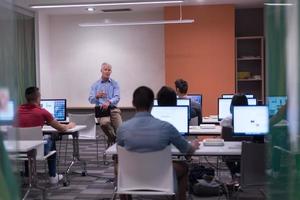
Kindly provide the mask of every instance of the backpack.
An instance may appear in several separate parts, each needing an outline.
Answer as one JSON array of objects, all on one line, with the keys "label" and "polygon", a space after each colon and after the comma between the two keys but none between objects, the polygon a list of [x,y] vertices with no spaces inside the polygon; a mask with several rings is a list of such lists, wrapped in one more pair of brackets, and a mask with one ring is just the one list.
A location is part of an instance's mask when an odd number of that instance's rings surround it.
[{"label": "backpack", "polygon": [[193,165],[190,171],[189,177],[190,191],[192,193],[197,196],[205,197],[214,196],[218,196],[223,193],[223,189],[222,184],[217,181],[214,179],[215,173],[214,169],[210,167],[205,167],[201,165]]}]

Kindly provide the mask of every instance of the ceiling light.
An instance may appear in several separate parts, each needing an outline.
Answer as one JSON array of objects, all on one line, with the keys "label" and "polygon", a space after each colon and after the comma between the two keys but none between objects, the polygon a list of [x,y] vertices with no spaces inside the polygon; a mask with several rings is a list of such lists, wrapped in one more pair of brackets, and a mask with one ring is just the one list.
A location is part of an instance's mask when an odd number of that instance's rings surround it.
[{"label": "ceiling light", "polygon": [[292,6],[295,4],[289,3],[264,3],[264,5],[271,6]]},{"label": "ceiling light", "polygon": [[104,23],[82,23],[78,25],[81,27],[97,27],[114,26],[127,26],[144,25],[155,25],[172,24],[184,24],[193,23],[194,21],[194,19],[182,19],[178,20],[169,20],[151,21],[146,21],[128,22],[122,22]]},{"label": "ceiling light", "polygon": [[92,7],[88,7],[87,10],[87,11],[91,12],[95,12],[96,9]]},{"label": "ceiling light", "polygon": [[112,2],[94,3],[83,3],[65,4],[43,4],[37,5],[39,4],[34,5],[30,5],[31,8],[36,8],[34,9],[43,8],[62,8],[81,7],[87,7],[106,6],[115,6],[134,5],[141,5],[160,4],[168,4],[181,3],[185,0],[163,0],[157,1],[153,0],[155,1],[137,1],[119,2]]}]

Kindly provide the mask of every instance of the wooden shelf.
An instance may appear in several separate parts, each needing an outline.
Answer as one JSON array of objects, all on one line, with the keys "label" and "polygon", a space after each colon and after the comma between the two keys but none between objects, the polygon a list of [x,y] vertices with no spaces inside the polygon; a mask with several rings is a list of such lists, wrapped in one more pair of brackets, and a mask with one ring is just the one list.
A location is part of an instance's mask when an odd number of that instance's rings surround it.
[{"label": "wooden shelf", "polygon": [[262,81],[262,79],[238,79],[238,81]]},{"label": "wooden shelf", "polygon": [[262,60],[262,58],[260,57],[250,57],[252,58],[249,57],[247,58],[237,58],[238,61],[242,61],[253,60]]},{"label": "wooden shelf", "polygon": [[243,37],[236,37],[236,40],[245,40],[250,39],[248,40],[253,39],[262,39],[265,37],[261,36],[247,36]]}]

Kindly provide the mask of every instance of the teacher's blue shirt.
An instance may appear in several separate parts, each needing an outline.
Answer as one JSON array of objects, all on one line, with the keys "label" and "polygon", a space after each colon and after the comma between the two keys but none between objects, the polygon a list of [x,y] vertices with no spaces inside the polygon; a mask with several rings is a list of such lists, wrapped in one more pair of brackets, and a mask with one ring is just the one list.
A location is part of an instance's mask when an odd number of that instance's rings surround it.
[{"label": "teacher's blue shirt", "polygon": [[[120,100],[120,91],[118,83],[114,80],[113,79],[109,79],[106,81],[105,81],[101,79],[97,81],[91,86],[91,88],[88,99],[91,104],[95,104],[97,106],[101,105],[107,101],[111,101],[110,102],[112,106],[117,106],[117,105]],[[101,91],[103,91],[108,95],[104,98],[101,98],[97,99],[96,96],[97,93]]]}]

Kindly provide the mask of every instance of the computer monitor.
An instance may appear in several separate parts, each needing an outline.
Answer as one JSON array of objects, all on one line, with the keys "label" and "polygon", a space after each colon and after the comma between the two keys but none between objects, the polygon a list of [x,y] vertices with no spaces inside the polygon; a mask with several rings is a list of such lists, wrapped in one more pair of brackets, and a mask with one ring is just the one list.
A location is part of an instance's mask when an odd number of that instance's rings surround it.
[{"label": "computer monitor", "polygon": [[152,110],[151,111],[152,116],[163,121],[169,122],[171,124],[183,135],[188,134],[189,130],[188,110],[189,109],[188,106],[153,106]]},{"label": "computer monitor", "polygon": [[268,107],[266,106],[235,106],[233,109],[233,131],[235,135],[243,135],[258,136],[262,136],[268,133],[269,131],[269,118]]},{"label": "computer monitor", "polygon": [[200,94],[188,94],[187,97],[193,101],[199,103],[201,106],[202,104],[202,95]]},{"label": "computer monitor", "polygon": [[267,98],[267,102],[269,110],[269,116],[271,117],[275,115],[282,106],[286,104],[287,100],[287,96],[270,96]]},{"label": "computer monitor", "polygon": [[66,103],[67,103],[66,99],[42,99],[40,103],[41,103],[41,107],[45,109],[52,114],[54,118],[58,121],[66,121]]},{"label": "computer monitor", "polygon": [[[186,98],[178,98],[177,101],[177,106],[188,106],[188,116],[190,120],[190,104],[191,100]],[[154,99],[154,106],[158,106],[158,102],[157,99]]]},{"label": "computer monitor", "polygon": [[10,125],[12,124],[14,120],[15,110],[15,106],[14,101],[10,101],[12,100],[8,101],[6,106],[2,109],[0,111],[0,125]]},{"label": "computer monitor", "polygon": [[[218,101],[218,119],[221,120],[225,118],[226,117],[231,116],[230,107],[232,99],[230,98],[219,98]],[[254,98],[249,98],[248,101],[248,105],[257,105],[257,100]]]},{"label": "computer monitor", "polygon": [[[222,94],[222,98],[233,98],[234,94]],[[247,98],[254,98],[254,95],[252,94],[245,94]]]}]

